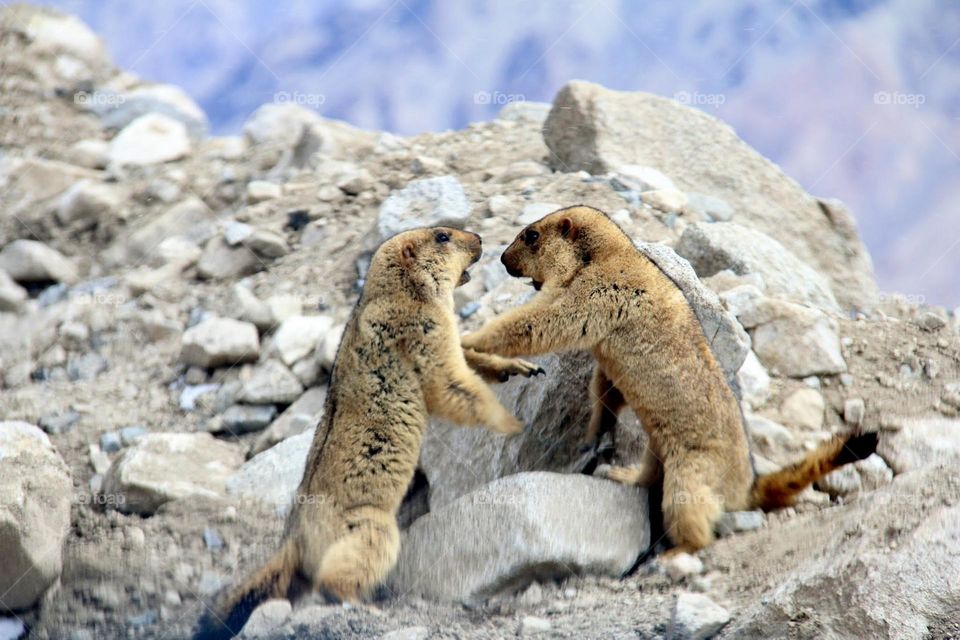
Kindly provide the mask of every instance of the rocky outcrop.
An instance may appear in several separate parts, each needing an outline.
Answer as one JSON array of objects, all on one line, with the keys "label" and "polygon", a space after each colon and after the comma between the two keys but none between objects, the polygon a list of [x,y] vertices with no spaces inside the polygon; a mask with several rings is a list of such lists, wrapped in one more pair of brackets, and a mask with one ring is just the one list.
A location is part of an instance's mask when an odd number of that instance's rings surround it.
[{"label": "rocky outcrop", "polygon": [[729,126],[701,111],[661,97],[643,93],[616,92],[588,82],[573,81],[561,89],[544,124],[544,138],[551,151],[551,161],[559,172],[583,170],[600,175],[628,164],[654,167],[670,177],[680,189],[721,198],[732,206],[739,224],[748,224],[779,241],[796,256],[829,278],[833,292],[841,306],[866,309],[876,304],[877,290],[866,248],[851,234],[852,223],[839,207],[826,205],[832,213],[827,215],[818,200],[805,193],[796,182],[738,138]]}]

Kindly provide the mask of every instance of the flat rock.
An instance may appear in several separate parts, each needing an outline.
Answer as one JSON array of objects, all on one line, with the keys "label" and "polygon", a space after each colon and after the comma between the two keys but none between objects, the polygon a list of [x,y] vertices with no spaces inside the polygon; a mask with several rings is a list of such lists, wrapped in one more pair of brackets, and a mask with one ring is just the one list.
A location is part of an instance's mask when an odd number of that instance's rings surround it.
[{"label": "flat rock", "polygon": [[284,320],[274,334],[271,342],[272,348],[286,365],[290,366],[314,351],[327,332],[333,327],[333,321],[331,317],[319,315],[315,316],[295,315]]},{"label": "flat rock", "polygon": [[220,280],[234,279],[255,273],[266,268],[266,263],[250,248],[242,243],[231,247],[221,235],[213,238],[207,243],[197,264],[197,274],[200,278]]},{"label": "flat rock", "polygon": [[780,407],[780,414],[786,425],[806,431],[820,431],[824,424],[825,400],[818,390],[810,388],[802,388],[795,391],[785,398]]},{"label": "flat rock", "polygon": [[187,129],[182,122],[161,113],[148,113],[137,118],[121,130],[111,142],[109,156],[111,162],[120,165],[154,165],[180,159],[188,155],[193,148]]},{"label": "flat rock", "polygon": [[163,504],[170,501],[201,497],[217,498],[225,495],[227,478],[242,464],[243,457],[237,445],[218,440],[206,433],[153,433],[142,437],[135,445],[125,449],[115,461],[105,477],[102,492],[116,509],[125,513],[152,514]]},{"label": "flat rock", "polygon": [[0,591],[4,608],[15,610],[31,609],[60,574],[62,567],[62,547],[69,529],[71,503],[74,490],[66,464],[42,431],[34,425],[17,421],[0,422],[0,558]]},{"label": "flat rock", "polygon": [[240,363],[256,360],[259,355],[259,338],[256,327],[251,323],[225,318],[210,318],[186,330],[182,337],[180,359],[186,364],[209,368],[226,365],[231,366]]},{"label": "flat rock", "polygon": [[303,386],[292,372],[281,363],[275,360],[269,360],[257,366],[249,380],[244,383],[237,398],[241,402],[252,404],[276,404],[287,405],[295,401],[304,391]]},{"label": "flat rock", "polygon": [[938,464],[960,462],[960,420],[941,418],[906,418],[901,421],[902,426],[898,431],[885,433],[881,436],[878,452],[894,471],[899,474]]},{"label": "flat rock", "polygon": [[814,375],[828,375],[846,372],[847,366],[841,351],[836,322],[824,313],[816,309],[782,301],[765,299],[766,304],[757,312],[763,316],[748,323],[757,325],[752,330],[753,348],[761,362],[772,372],[795,378],[803,378]]},{"label": "flat rock", "polygon": [[462,228],[470,214],[471,206],[462,186],[456,177],[448,175],[411,181],[402,189],[393,192],[381,205],[378,216],[378,227],[381,237],[385,239],[403,231],[415,228],[442,225]]},{"label": "flat rock", "polygon": [[777,167],[743,142],[728,125],[698,109],[686,107],[673,100],[641,92],[619,92],[579,80],[570,82],[559,91],[544,126],[544,141],[551,150],[550,159],[557,170],[569,172],[585,170],[598,176],[626,165],[652,166],[670,177],[681,191],[703,193],[725,200],[737,214],[737,220],[778,240],[801,260],[829,278],[832,291],[842,307],[868,308],[876,304],[877,290],[868,253],[856,234],[852,219],[837,202],[816,200]]},{"label": "flat rock", "polygon": [[398,563],[387,582],[394,591],[442,600],[472,601],[509,588],[521,587],[534,580],[548,580],[584,573],[620,576],[630,569],[649,544],[646,491],[582,475],[538,472],[518,474],[497,480],[414,521],[403,538]]},{"label": "flat rock", "polygon": [[222,415],[223,426],[226,431],[238,435],[261,430],[267,427],[273,420],[278,412],[274,405],[232,405]]},{"label": "flat rock", "polygon": [[304,432],[317,426],[323,414],[327,392],[325,387],[314,387],[307,390],[296,400],[259,435],[251,449],[253,454],[259,453],[288,438]]},{"label": "flat rock", "polygon": [[78,280],[78,274],[76,269],[70,261],[57,251],[38,241],[22,239],[18,239],[6,245],[0,253],[0,270],[4,271],[15,281],[19,283],[46,282],[52,281],[73,284]]}]

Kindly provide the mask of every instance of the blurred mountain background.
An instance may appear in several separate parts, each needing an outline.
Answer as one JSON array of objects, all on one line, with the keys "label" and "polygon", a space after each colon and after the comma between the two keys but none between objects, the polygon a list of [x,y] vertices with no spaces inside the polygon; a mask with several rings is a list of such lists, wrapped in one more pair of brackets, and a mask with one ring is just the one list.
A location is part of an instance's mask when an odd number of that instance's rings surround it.
[{"label": "blurred mountain background", "polygon": [[729,122],[741,136],[816,195],[842,198],[852,209],[872,255],[881,289],[905,293],[915,301],[954,307],[960,304],[960,55],[960,3],[944,0],[689,0],[685,2],[501,0],[485,1],[397,0],[291,1],[239,0],[169,0],[162,2],[107,0],[56,0],[43,3],[77,14],[103,36],[118,65],[148,79],[180,85],[205,108],[215,133],[235,133],[255,107],[276,100],[296,101],[359,126],[404,134],[463,127],[469,122],[493,117],[508,100],[549,101],[567,79],[582,78],[619,90],[642,90],[678,99]]}]

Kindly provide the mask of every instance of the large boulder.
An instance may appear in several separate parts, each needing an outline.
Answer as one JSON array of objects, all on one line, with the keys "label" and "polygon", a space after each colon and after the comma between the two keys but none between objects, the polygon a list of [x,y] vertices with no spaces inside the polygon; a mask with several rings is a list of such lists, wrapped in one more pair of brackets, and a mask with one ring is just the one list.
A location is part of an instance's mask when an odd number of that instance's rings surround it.
[{"label": "large boulder", "polygon": [[960,588],[955,576],[960,575],[960,471],[954,462],[898,476],[893,484],[861,497],[850,509],[831,511],[831,518],[799,519],[752,539],[751,549],[776,548],[781,540],[798,540],[803,548],[789,550],[789,558],[763,557],[763,562],[782,563],[783,569],[767,593],[748,609],[739,613],[732,629],[727,629],[731,637],[813,637],[830,639],[876,637],[917,638],[955,636]]},{"label": "large boulder", "polygon": [[412,524],[403,537],[398,562],[387,583],[394,592],[444,600],[472,601],[490,596],[502,590],[519,587],[534,580],[548,580],[584,573],[620,576],[627,572],[650,544],[646,491],[586,476],[540,472],[519,474],[500,479],[424,516]]},{"label": "large boulder", "polygon": [[199,497],[217,498],[225,496],[227,480],[243,461],[243,456],[237,445],[219,440],[206,433],[155,433],[143,436],[135,445],[123,451],[110,468],[105,477],[102,489],[105,503],[123,512],[150,515],[166,502]]},{"label": "large boulder", "polygon": [[730,222],[692,224],[686,227],[676,247],[677,253],[689,261],[700,277],[705,278],[728,269],[739,275],[755,273],[762,276],[767,295],[784,298],[794,302],[811,304],[826,309],[838,311],[837,303],[826,279],[796,257],[780,243],[762,232]]},{"label": "large boulder", "polygon": [[599,175],[626,165],[652,166],[669,175],[679,189],[720,198],[730,204],[739,222],[754,227],[778,240],[801,260],[829,278],[834,295],[842,307],[869,308],[876,304],[877,292],[869,256],[853,230],[853,222],[840,206],[814,199],[775,165],[744,143],[728,125],[711,116],[668,99],[640,92],[616,92],[590,82],[574,81],[560,89],[543,129],[545,142],[552,152],[550,156],[556,169],[570,172],[582,170]]},{"label": "large boulder", "polygon": [[24,422],[0,422],[0,559],[0,611],[28,609],[34,605],[60,574],[62,566],[62,546],[69,528],[73,488],[66,464],[40,428]]}]

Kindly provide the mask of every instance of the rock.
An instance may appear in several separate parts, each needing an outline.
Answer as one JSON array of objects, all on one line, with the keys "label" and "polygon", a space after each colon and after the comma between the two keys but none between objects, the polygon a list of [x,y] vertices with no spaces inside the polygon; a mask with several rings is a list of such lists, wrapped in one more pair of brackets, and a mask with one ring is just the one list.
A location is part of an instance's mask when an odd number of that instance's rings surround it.
[{"label": "rock", "polygon": [[559,91],[543,128],[544,140],[551,152],[549,157],[556,170],[571,172],[584,170],[596,175],[619,170],[625,165],[654,167],[671,177],[679,190],[707,194],[725,200],[736,213],[739,222],[775,238],[800,260],[830,279],[830,289],[843,307],[870,308],[876,303],[877,291],[868,254],[856,234],[852,219],[838,203],[818,200],[805,193],[797,183],[739,139],[729,126],[698,109],[686,107],[673,100],[638,92],[617,92],[584,81],[572,81]]},{"label": "rock", "polygon": [[865,417],[865,401],[861,398],[850,398],[845,401],[844,406],[843,417],[845,422],[852,426],[858,427],[862,425]]},{"label": "rock", "polygon": [[170,501],[200,497],[221,498],[225,493],[227,479],[242,464],[242,455],[235,445],[217,440],[207,433],[152,433],[143,437],[133,446],[126,449],[114,462],[104,480],[103,495],[113,499],[109,503],[119,511],[149,516],[163,504]]},{"label": "rock", "polygon": [[657,189],[640,193],[640,200],[644,203],[654,208],[667,213],[674,212],[681,212],[687,204],[688,200],[686,195],[681,191],[674,189]]},{"label": "rock", "polygon": [[102,126],[111,129],[123,129],[140,117],[150,114],[157,114],[179,122],[185,127],[190,137],[197,139],[203,138],[207,132],[208,124],[205,113],[187,93],[175,85],[158,84],[145,86],[121,93],[97,90],[88,102],[91,109],[100,117]]},{"label": "rock", "polygon": [[825,405],[824,397],[816,390],[809,388],[802,388],[794,392],[783,401],[780,407],[780,414],[787,425],[807,431],[819,431],[823,428]]},{"label": "rock", "polygon": [[326,387],[315,387],[309,389],[284,411],[265,431],[260,434],[251,449],[252,453],[256,454],[266,450],[279,442],[313,428],[317,426],[323,414],[326,397]]},{"label": "rock", "polygon": [[381,237],[385,239],[403,231],[419,227],[444,225],[461,228],[470,216],[471,206],[462,186],[456,177],[448,175],[411,181],[402,189],[393,192],[381,205],[378,216],[378,227]]},{"label": "rock", "polygon": [[185,364],[211,368],[225,365],[229,366],[255,360],[259,357],[259,340],[256,328],[253,324],[226,318],[210,318],[183,332],[180,358]]},{"label": "rock", "polygon": [[303,309],[302,297],[292,294],[281,294],[268,297],[266,302],[271,314],[273,326],[279,326],[282,322],[291,317],[302,313]]},{"label": "rock", "polygon": [[731,615],[728,611],[703,594],[689,593],[680,593],[677,598],[670,625],[667,631],[667,638],[674,640],[702,640],[713,637],[730,621]]},{"label": "rock", "polygon": [[73,163],[79,166],[91,169],[103,169],[109,164],[109,153],[110,145],[105,141],[97,139],[87,139],[76,142],[70,149],[69,157]]},{"label": "rock", "polygon": [[960,459],[960,420],[954,420],[938,418],[906,418],[901,420],[901,427],[898,431],[883,433],[877,451],[895,473],[899,474],[938,464],[956,464]]},{"label": "rock", "polygon": [[956,591],[954,579],[960,572],[960,474],[955,460],[899,476],[893,484],[862,497],[848,507],[830,510],[831,517],[804,521],[796,518],[759,534],[751,547],[759,550],[783,540],[802,541],[803,549],[791,548],[787,557],[780,551],[757,560],[768,566],[783,566],[782,578],[738,614],[734,625],[725,631],[729,637],[811,637],[824,638],[869,637],[924,638],[937,628],[947,637],[952,635],[945,623],[956,620],[956,602],[952,596]]},{"label": "rock", "polygon": [[797,378],[802,378],[812,375],[828,375],[845,372],[847,367],[841,352],[836,323],[826,315],[816,309],[779,301],[768,301],[776,304],[765,305],[764,315],[752,332],[753,348],[761,362],[770,370],[781,375]]},{"label": "rock", "polygon": [[688,553],[682,552],[668,557],[661,557],[659,561],[667,575],[674,581],[680,581],[689,577],[698,575],[702,573],[704,569],[704,564],[699,558]]},{"label": "rock", "polygon": [[286,255],[290,250],[285,238],[280,234],[264,229],[255,229],[253,233],[247,241],[246,246],[260,257],[270,259],[277,258]]},{"label": "rock", "polygon": [[161,214],[140,225],[139,221],[134,231],[127,236],[118,239],[103,253],[107,263],[112,265],[129,264],[139,264],[152,257],[166,239],[180,237],[199,245],[203,243],[213,236],[215,228],[214,217],[202,200],[192,196],[171,207]]},{"label": "rock", "polygon": [[23,29],[29,43],[31,54],[70,57],[81,60],[92,68],[111,67],[111,61],[102,40],[82,21],[75,16],[45,11],[37,11],[29,13],[25,24],[20,24],[17,29]]},{"label": "rock", "polygon": [[233,247],[247,240],[253,233],[253,227],[249,224],[233,221],[229,221],[224,228],[224,239],[229,246]]},{"label": "rock", "polygon": [[239,637],[243,640],[250,640],[272,638],[274,634],[286,621],[292,615],[292,606],[289,600],[282,598],[276,598],[265,601],[255,609],[244,626]]},{"label": "rock", "polygon": [[426,640],[430,633],[428,627],[418,626],[414,626],[387,632],[381,636],[379,640]]},{"label": "rock", "polygon": [[677,253],[690,261],[699,276],[707,277],[728,269],[739,275],[754,273],[760,274],[765,284],[767,295],[807,304],[834,311],[839,309],[828,281],[806,264],[802,262],[780,243],[760,231],[732,223],[696,223],[687,226],[676,247]]},{"label": "rock", "polygon": [[794,444],[794,438],[792,432],[785,427],[773,421],[758,415],[746,414],[744,419],[748,434],[755,440],[768,446],[789,446]]},{"label": "rock", "polygon": [[120,165],[150,165],[163,163],[183,158],[191,152],[192,146],[187,129],[180,121],[158,113],[150,113],[139,117],[123,128],[111,142],[109,157],[111,162]]},{"label": "rock", "polygon": [[345,329],[345,325],[341,324],[333,327],[325,333],[322,343],[318,343],[317,352],[321,366],[327,370],[331,370]]},{"label": "rock", "polygon": [[235,435],[239,435],[263,429],[271,423],[277,414],[277,408],[273,405],[233,405],[223,413],[222,420],[224,429]]},{"label": "rock", "polygon": [[688,262],[677,255],[673,250],[663,244],[638,242],[636,247],[680,288],[701,324],[704,334],[728,381],[737,393],[736,376],[744,362],[750,347],[749,337],[734,317],[726,311],[715,293],[703,285]]},{"label": "rock", "polygon": [[238,278],[255,273],[266,268],[266,264],[262,261],[252,249],[242,244],[234,247],[230,246],[222,236],[218,236],[208,242],[197,264],[197,274],[200,278],[225,280]]},{"label": "rock", "polygon": [[264,104],[253,113],[243,126],[243,133],[252,145],[274,145],[286,148],[293,148],[303,137],[305,129],[310,129],[317,125],[323,119],[316,112],[294,104]]},{"label": "rock", "polygon": [[24,308],[28,295],[27,291],[16,283],[4,270],[0,269],[0,312],[18,312]]},{"label": "rock", "polygon": [[860,475],[854,465],[846,465],[830,473],[816,481],[815,485],[818,490],[828,493],[833,497],[840,496],[846,496],[852,494],[859,493],[862,488],[862,483]]},{"label": "rock", "polygon": [[274,320],[269,305],[256,297],[254,293],[244,285],[238,283],[233,286],[232,291],[234,301],[232,308],[236,310],[237,319],[254,324],[259,331],[265,331],[273,327]]},{"label": "rock", "polygon": [[278,506],[285,512],[291,504],[297,487],[302,479],[307,457],[314,435],[314,428],[291,437],[252,458],[230,476],[226,483],[226,491],[230,495],[259,500]]},{"label": "rock", "polygon": [[76,357],[70,358],[67,364],[67,377],[72,381],[85,381],[94,379],[109,368],[109,363],[104,357],[97,353],[93,352],[89,352]]},{"label": "rock", "polygon": [[74,490],[66,464],[40,428],[24,422],[0,421],[0,558],[0,587],[4,609],[16,611],[32,608],[60,574],[62,566],[62,548],[69,529],[71,502]]},{"label": "rock", "polygon": [[515,221],[517,225],[526,226],[563,207],[559,204],[546,202],[535,202],[527,204],[523,207],[521,215]]},{"label": "rock", "polygon": [[932,332],[937,331],[946,326],[947,320],[941,315],[932,311],[927,311],[921,314],[917,322],[922,329]]},{"label": "rock", "polygon": [[697,193],[688,193],[688,198],[687,209],[699,215],[709,221],[718,222],[726,222],[731,220],[734,215],[734,210],[724,199]]},{"label": "rock", "polygon": [[546,118],[551,107],[549,103],[526,101],[514,101],[507,104],[501,109],[497,116],[498,119],[519,122],[528,122],[536,124],[541,124]]},{"label": "rock", "polygon": [[122,442],[125,446],[133,445],[150,432],[142,425],[131,425],[122,428],[118,431]]},{"label": "rock", "polygon": [[618,186],[638,192],[645,192],[659,190],[677,190],[674,182],[666,175],[654,168],[646,166],[627,164],[617,166],[613,174],[614,188],[620,190]]},{"label": "rock", "polygon": [[521,620],[520,635],[524,637],[536,635],[548,632],[552,629],[552,625],[549,620],[539,617],[527,615]]},{"label": "rock", "polygon": [[292,403],[302,394],[304,390],[301,384],[294,374],[283,364],[275,360],[268,360],[255,368],[252,376],[243,385],[238,396],[238,401],[253,404],[277,404],[286,405]]},{"label": "rock", "polygon": [[854,465],[860,476],[862,485],[865,490],[871,491],[890,484],[893,480],[893,471],[887,465],[882,457],[876,454],[872,454],[871,456],[864,460],[859,461]]},{"label": "rock", "polygon": [[72,410],[61,414],[44,416],[40,418],[39,425],[45,432],[51,435],[59,435],[67,432],[73,429],[73,428],[81,418],[80,414]]},{"label": "rock", "polygon": [[757,409],[765,404],[770,394],[770,378],[767,372],[753,351],[749,350],[743,364],[737,374],[737,380],[742,396],[743,401],[747,403],[750,408]]},{"label": "rock", "polygon": [[99,447],[101,451],[108,454],[120,451],[123,445],[120,435],[117,431],[111,431],[101,434]]},{"label": "rock", "polygon": [[766,520],[763,511],[735,511],[722,513],[715,526],[716,532],[721,536],[727,536],[742,532],[755,530],[761,528]]},{"label": "rock", "polygon": [[249,204],[255,204],[263,201],[275,199],[281,197],[283,193],[282,186],[275,183],[263,180],[254,180],[248,183],[246,193],[247,200]]},{"label": "rock", "polygon": [[0,270],[4,271],[14,280],[19,283],[51,282],[58,282],[73,284],[78,280],[78,274],[73,264],[57,251],[40,242],[32,240],[18,239],[7,244],[0,253]]},{"label": "rock", "polygon": [[[437,599],[470,601],[536,580],[548,580],[581,572],[619,576],[628,571],[649,543],[646,491],[582,475],[546,473],[521,473],[495,481],[414,521],[401,543],[399,562],[387,582],[394,592],[413,594]],[[595,526],[600,521],[608,523],[604,528]]]},{"label": "rock", "polygon": [[272,348],[279,356],[282,361],[289,366],[313,352],[333,325],[333,320],[327,316],[305,316],[297,315],[284,319],[272,338]]},{"label": "rock", "polygon": [[76,183],[61,196],[55,214],[58,221],[62,225],[66,226],[76,223],[82,224],[84,228],[101,225],[106,226],[114,222],[115,218],[121,217],[119,209],[122,199],[121,195],[116,186],[85,179]]}]

